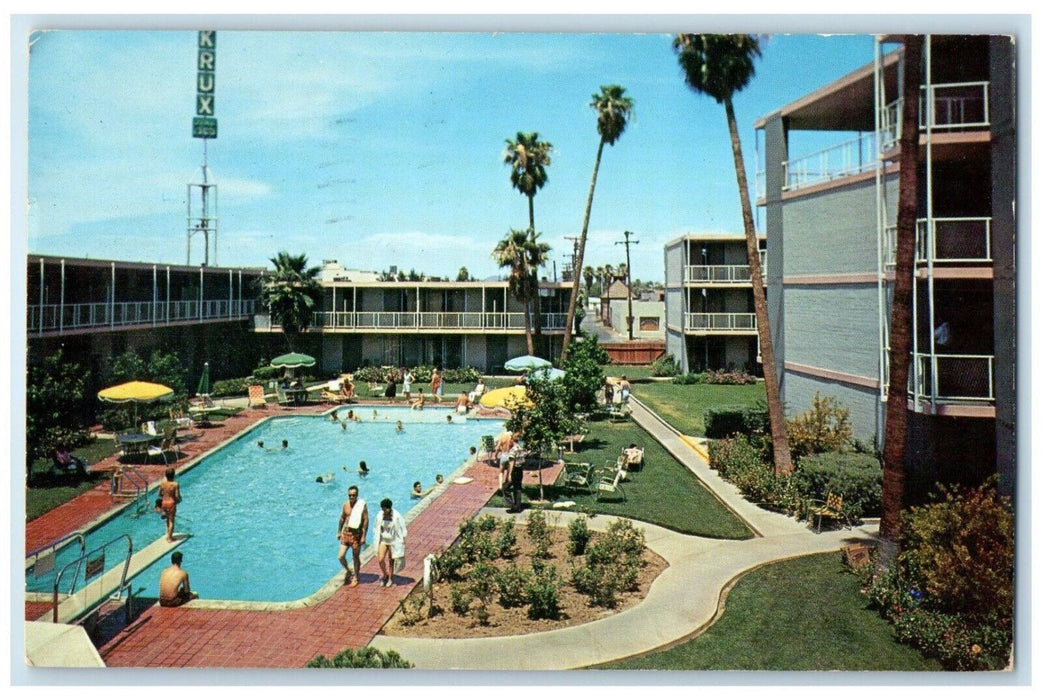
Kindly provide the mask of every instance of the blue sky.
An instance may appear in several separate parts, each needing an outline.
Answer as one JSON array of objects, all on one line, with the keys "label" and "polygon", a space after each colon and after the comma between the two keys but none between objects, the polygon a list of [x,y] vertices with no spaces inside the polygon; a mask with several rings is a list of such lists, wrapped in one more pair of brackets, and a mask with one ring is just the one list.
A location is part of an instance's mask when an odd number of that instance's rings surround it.
[{"label": "blue sky", "polygon": [[[586,263],[593,266],[623,261],[622,231],[633,231],[640,243],[631,249],[635,278],[662,280],[662,244],[687,232],[741,232],[741,216],[723,108],[685,86],[668,34],[518,33],[371,33],[219,30],[217,35],[216,108],[220,136],[207,144],[207,159],[219,191],[218,265],[264,266],[277,251],[305,252],[314,263],[333,257],[346,267],[381,270],[393,265],[434,275],[454,275],[461,265],[480,277],[498,274],[489,252],[510,228],[527,226],[527,200],[509,185],[509,168],[501,162],[505,141],[520,131],[536,131],[555,146],[548,181],[535,200],[536,223],[560,270],[581,227],[598,139],[590,96],[605,84],[622,84],[635,102],[635,118],[614,147],[605,147],[591,216]],[[63,30],[33,35],[29,64],[29,252],[184,264],[186,184],[202,165],[203,141],[190,136],[195,96],[195,31]],[[748,169],[755,168],[754,120],[873,60],[873,39],[867,35],[774,34],[767,37],[754,81],[734,100]],[[193,243],[193,263],[202,260],[201,238]]]}]

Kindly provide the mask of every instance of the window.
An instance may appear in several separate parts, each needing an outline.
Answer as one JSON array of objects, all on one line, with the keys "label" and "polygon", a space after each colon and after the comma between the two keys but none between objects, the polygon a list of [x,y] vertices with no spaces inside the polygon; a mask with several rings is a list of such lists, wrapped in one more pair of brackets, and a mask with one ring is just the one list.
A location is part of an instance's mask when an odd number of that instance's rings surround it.
[{"label": "window", "polygon": [[658,331],[660,327],[660,321],[659,317],[647,317],[643,316],[639,318],[639,331]]}]

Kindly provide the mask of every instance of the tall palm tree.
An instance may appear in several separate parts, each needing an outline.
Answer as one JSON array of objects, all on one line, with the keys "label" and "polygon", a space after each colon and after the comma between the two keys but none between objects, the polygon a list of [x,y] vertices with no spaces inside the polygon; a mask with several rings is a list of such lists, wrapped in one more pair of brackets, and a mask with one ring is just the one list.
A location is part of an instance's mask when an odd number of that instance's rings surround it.
[{"label": "tall palm tree", "polygon": [[587,304],[590,297],[592,287],[595,275],[594,267],[589,266],[583,267],[583,279],[586,292]]},{"label": "tall palm tree", "polygon": [[513,187],[528,198],[529,210],[529,228],[535,231],[534,214],[534,198],[538,190],[544,186],[548,179],[546,169],[551,163],[552,143],[540,140],[537,132],[518,132],[515,140],[507,139],[503,158],[505,163],[511,166],[511,182]]},{"label": "tall palm tree", "polygon": [[880,536],[896,542],[900,533],[900,515],[904,499],[904,468],[908,410],[907,405],[908,377],[912,346],[912,321],[911,316],[917,215],[920,69],[923,40],[922,35],[906,35],[904,39],[904,76],[902,90],[902,122],[899,143],[900,160],[895,273],[890,318],[889,378],[884,429],[882,515],[880,523]]},{"label": "tall palm tree", "polygon": [[308,267],[306,254],[291,255],[284,250],[269,260],[276,268],[262,279],[261,296],[262,304],[268,309],[272,323],[280,326],[290,351],[293,351],[293,338],[310,326],[314,310],[320,305],[322,298],[322,289],[316,277],[320,270],[319,266]]},{"label": "tall palm tree", "polygon": [[673,46],[689,87],[697,93],[708,95],[724,105],[729,129],[742,211],[748,262],[750,267],[756,317],[772,436],[773,452],[776,472],[789,472],[792,468],[784,411],[782,405],[768,317],[765,292],[759,256],[759,248],[748,190],[747,178],[732,100],[733,95],[748,85],[755,72],[753,60],[760,55],[759,41],[753,35],[679,34],[674,38]]},{"label": "tall palm tree", "polygon": [[[574,269],[578,270],[582,269],[589,222],[596,182],[604,145],[614,145],[624,131],[634,109],[634,101],[625,95],[625,88],[617,85],[602,86],[599,94],[593,94],[590,106],[596,110],[598,116],[597,129],[600,136],[577,253]],[[568,345],[571,341],[579,288],[579,275],[573,275],[572,286],[562,347],[561,361],[567,360]]]},{"label": "tall palm tree", "polygon": [[550,247],[537,241],[538,234],[528,231],[511,229],[505,238],[498,243],[492,252],[492,256],[500,267],[509,268],[508,288],[514,296],[525,308],[525,325],[526,341],[529,354],[535,354],[531,321],[533,301],[538,299],[538,283],[534,272],[540,260],[545,264],[545,257]]}]

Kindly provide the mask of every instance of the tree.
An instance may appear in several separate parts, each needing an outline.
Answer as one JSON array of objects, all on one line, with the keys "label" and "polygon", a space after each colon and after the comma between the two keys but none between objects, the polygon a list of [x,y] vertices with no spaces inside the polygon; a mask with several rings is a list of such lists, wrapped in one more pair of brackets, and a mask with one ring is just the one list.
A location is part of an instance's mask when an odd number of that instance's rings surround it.
[{"label": "tree", "polygon": [[586,298],[589,299],[595,275],[594,269],[590,266],[583,267],[583,278],[586,291]]},{"label": "tree", "polygon": [[[545,454],[556,455],[556,449],[566,436],[576,432],[578,425],[569,402],[570,391],[561,380],[537,377],[527,379],[526,401],[510,402],[511,417],[505,422],[505,428],[513,433],[516,438],[523,442],[525,451],[540,458]],[[540,500],[543,500],[543,487],[540,468],[539,476]]]},{"label": "tree", "polygon": [[460,282],[472,281],[473,279],[468,270],[465,266],[459,269],[456,280]]},{"label": "tree", "polygon": [[289,350],[293,351],[293,336],[306,330],[312,322],[314,310],[320,305],[322,297],[322,288],[315,278],[320,270],[318,266],[308,267],[306,254],[294,255],[283,251],[269,261],[275,266],[274,272],[267,274],[262,282],[261,299],[263,305],[268,308],[272,323],[280,326]]},{"label": "tree", "polygon": [[911,315],[917,214],[920,68],[923,36],[907,35],[904,42],[904,82],[902,88],[902,123],[899,144],[900,161],[895,272],[890,317],[889,377],[884,428],[882,517],[880,523],[880,536],[896,543],[900,535],[901,514],[904,498],[904,467],[907,426],[907,398],[908,374],[912,345],[912,324]]},{"label": "tree", "polygon": [[503,157],[504,163],[511,165],[511,182],[514,188],[528,198],[529,210],[529,228],[535,231],[534,214],[534,198],[538,190],[544,186],[547,180],[546,167],[551,164],[550,155],[553,149],[552,144],[539,140],[538,132],[518,132],[516,140],[506,139],[507,146]]},{"label": "tree", "polygon": [[26,430],[27,464],[31,465],[33,460],[53,455],[55,449],[63,445],[73,448],[85,443],[90,435],[86,418],[89,414],[84,405],[84,395],[89,374],[79,365],[65,360],[60,349],[45,358],[42,363],[29,365],[26,390]]},{"label": "tree", "polygon": [[531,262],[535,256],[529,251],[530,239],[528,232],[512,228],[507,236],[496,245],[491,255],[501,268],[509,268],[508,289],[525,308],[525,325],[526,341],[529,354],[535,354],[532,332],[531,315],[532,300],[538,298],[537,281],[531,268]]},{"label": "tree", "polygon": [[759,248],[748,190],[747,178],[732,100],[734,93],[743,89],[755,74],[753,59],[760,56],[759,42],[753,35],[678,34],[672,43],[688,85],[697,93],[708,95],[724,105],[729,129],[744,226],[748,262],[750,267],[755,310],[771,429],[775,471],[791,472],[792,466],[767,310],[764,282],[760,265]]},{"label": "tree", "polygon": [[[634,103],[632,99],[624,95],[626,89],[617,85],[601,86],[600,94],[593,94],[590,106],[596,110],[598,116],[597,128],[600,138],[596,156],[574,268],[578,271],[582,269],[589,222],[595,188],[604,145],[613,145],[621,136],[633,111]],[[579,275],[573,275],[572,286],[561,353],[562,361],[567,358],[568,349],[572,336],[579,289]]]},{"label": "tree", "polygon": [[593,335],[583,338],[577,338],[573,344],[568,357],[561,367],[567,373],[561,380],[568,392],[567,406],[574,413],[590,413],[597,407],[597,394],[604,385],[605,377],[602,367],[610,362],[610,358],[606,350],[599,345],[597,337]]}]

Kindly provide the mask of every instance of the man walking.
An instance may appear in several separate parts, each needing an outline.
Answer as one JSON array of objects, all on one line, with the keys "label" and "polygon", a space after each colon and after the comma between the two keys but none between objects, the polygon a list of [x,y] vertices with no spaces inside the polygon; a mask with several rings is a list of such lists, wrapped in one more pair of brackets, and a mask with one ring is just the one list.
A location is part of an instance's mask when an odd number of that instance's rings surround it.
[{"label": "man walking", "polygon": [[[338,539],[340,543],[338,558],[345,571],[344,584],[354,587],[358,585],[360,569],[360,551],[364,544],[369,522],[369,518],[365,500],[357,498],[359,493],[357,486],[352,485],[348,490],[348,500],[344,503],[338,525]],[[346,558],[346,554],[348,547],[352,549],[354,574],[353,579]]]}]

